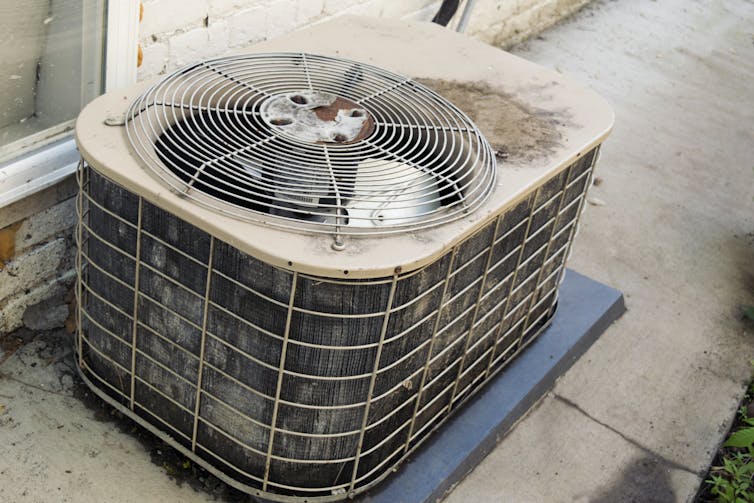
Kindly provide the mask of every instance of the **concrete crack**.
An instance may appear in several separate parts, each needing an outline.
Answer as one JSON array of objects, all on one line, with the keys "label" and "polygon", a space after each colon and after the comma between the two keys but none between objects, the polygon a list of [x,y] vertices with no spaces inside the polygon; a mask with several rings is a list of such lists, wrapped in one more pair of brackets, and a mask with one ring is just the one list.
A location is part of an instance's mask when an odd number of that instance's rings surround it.
[{"label": "concrete crack", "polygon": [[686,466],[676,462],[664,456],[641,444],[610,425],[598,419],[589,413],[574,402],[556,393],[551,393],[555,398],[563,403],[576,410],[594,422],[618,435],[624,440],[647,454],[659,460],[666,465],[675,469],[687,472],[698,477],[704,476],[704,472],[698,472]]}]

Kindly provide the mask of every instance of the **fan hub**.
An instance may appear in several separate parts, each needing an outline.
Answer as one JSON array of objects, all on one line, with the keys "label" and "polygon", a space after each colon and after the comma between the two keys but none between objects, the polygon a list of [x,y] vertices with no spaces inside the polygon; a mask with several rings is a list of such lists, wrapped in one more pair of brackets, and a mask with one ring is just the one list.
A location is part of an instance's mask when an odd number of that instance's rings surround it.
[{"label": "fan hub", "polygon": [[261,118],[274,130],[301,141],[313,143],[352,143],[367,137],[374,130],[374,121],[368,111],[357,103],[331,93],[311,90],[303,90],[278,94],[268,97],[261,106]]}]

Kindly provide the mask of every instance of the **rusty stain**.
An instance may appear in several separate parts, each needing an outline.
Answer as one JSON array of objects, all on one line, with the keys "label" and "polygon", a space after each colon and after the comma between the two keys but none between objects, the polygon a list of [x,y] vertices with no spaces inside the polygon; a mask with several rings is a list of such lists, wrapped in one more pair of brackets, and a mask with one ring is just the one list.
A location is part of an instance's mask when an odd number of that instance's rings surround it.
[{"label": "rusty stain", "polygon": [[0,230],[0,270],[4,269],[6,263],[14,257],[15,253],[15,249],[16,233],[22,224],[22,220],[18,222],[10,225]]},{"label": "rusty stain", "polygon": [[[318,107],[313,110],[316,115],[321,121],[330,122],[334,121],[337,117],[340,111],[361,113],[362,107],[354,102],[338,96],[335,101],[326,106],[322,106]],[[367,117],[363,124],[361,129],[353,139],[346,141],[338,142],[345,144],[354,143],[367,137],[373,132],[375,124],[371,114],[366,114]]]},{"label": "rusty stain", "polygon": [[374,130],[374,121],[365,110],[354,102],[330,93],[310,90],[272,96],[262,104],[261,113],[264,120],[273,127],[277,127],[300,140],[315,143],[336,143],[341,144],[350,143],[365,138]]}]

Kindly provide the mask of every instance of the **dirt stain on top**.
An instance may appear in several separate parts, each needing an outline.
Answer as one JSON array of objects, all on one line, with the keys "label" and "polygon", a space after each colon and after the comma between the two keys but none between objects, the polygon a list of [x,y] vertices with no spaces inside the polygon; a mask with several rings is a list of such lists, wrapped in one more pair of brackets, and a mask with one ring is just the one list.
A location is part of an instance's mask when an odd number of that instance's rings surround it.
[{"label": "dirt stain on top", "polygon": [[558,126],[564,125],[568,118],[566,114],[533,108],[521,102],[511,95],[484,83],[450,81],[439,79],[416,79],[416,81],[430,88],[451,102],[470,117],[490,143],[498,159],[519,162],[524,162],[551,155],[562,145],[562,133],[558,130]]}]

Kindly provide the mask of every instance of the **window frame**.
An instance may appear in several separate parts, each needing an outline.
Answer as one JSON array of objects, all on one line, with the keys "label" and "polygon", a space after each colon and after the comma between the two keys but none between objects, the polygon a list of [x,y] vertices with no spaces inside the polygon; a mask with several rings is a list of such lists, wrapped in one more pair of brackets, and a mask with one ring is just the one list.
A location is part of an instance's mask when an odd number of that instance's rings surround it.
[{"label": "window frame", "polygon": [[[0,164],[0,211],[6,206],[36,193],[59,182],[75,172],[79,157],[72,131],[64,137],[39,147]],[[136,83],[140,2],[136,0],[107,0],[105,3],[103,76],[104,75],[104,92]]]}]

